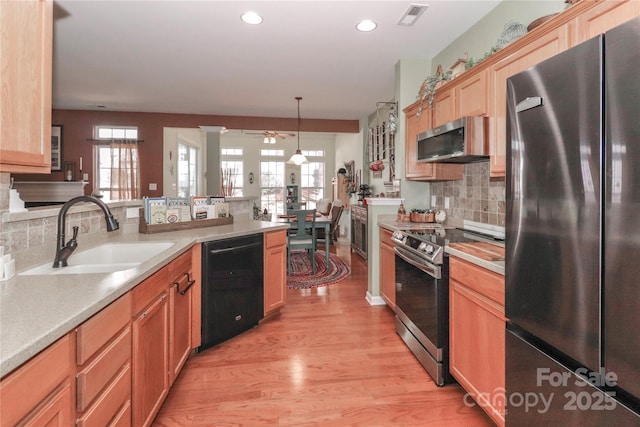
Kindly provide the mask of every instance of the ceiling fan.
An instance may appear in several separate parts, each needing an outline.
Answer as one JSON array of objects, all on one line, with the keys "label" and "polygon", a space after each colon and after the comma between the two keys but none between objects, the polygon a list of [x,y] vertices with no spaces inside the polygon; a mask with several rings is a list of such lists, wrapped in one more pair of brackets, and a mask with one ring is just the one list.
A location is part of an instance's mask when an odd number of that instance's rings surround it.
[{"label": "ceiling fan", "polygon": [[259,135],[263,137],[265,144],[275,144],[278,139],[284,139],[287,137],[293,137],[297,135],[290,133],[280,133],[276,131],[265,131],[263,132],[244,132],[245,134],[250,135]]}]

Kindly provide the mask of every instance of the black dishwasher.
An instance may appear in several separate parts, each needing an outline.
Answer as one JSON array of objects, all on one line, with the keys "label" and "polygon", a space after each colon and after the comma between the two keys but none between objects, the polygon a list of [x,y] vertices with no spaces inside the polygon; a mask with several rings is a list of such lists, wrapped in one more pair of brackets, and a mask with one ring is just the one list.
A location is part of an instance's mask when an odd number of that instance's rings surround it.
[{"label": "black dishwasher", "polygon": [[255,234],[247,236],[212,241],[203,243],[202,252],[202,342],[198,352],[235,336],[255,326],[263,316],[263,234]]}]

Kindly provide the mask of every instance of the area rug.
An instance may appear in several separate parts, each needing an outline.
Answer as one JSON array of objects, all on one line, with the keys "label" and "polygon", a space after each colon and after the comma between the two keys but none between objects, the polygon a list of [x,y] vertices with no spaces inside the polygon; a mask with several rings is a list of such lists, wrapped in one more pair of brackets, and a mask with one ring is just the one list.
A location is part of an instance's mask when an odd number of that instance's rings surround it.
[{"label": "area rug", "polygon": [[330,254],[329,264],[328,269],[325,262],[325,251],[317,251],[315,254],[316,274],[312,274],[311,261],[306,251],[292,251],[291,256],[291,270],[287,277],[287,287],[291,289],[300,289],[326,286],[338,283],[351,274],[351,268],[340,258],[334,254]]}]

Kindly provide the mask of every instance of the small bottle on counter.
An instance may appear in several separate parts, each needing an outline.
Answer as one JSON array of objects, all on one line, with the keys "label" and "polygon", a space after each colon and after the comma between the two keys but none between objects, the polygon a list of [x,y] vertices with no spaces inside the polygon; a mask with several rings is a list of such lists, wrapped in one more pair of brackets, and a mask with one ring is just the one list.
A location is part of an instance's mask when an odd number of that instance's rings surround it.
[{"label": "small bottle on counter", "polygon": [[397,220],[401,222],[405,221],[406,217],[406,210],[403,204],[404,203],[401,203],[398,209],[397,214]]}]

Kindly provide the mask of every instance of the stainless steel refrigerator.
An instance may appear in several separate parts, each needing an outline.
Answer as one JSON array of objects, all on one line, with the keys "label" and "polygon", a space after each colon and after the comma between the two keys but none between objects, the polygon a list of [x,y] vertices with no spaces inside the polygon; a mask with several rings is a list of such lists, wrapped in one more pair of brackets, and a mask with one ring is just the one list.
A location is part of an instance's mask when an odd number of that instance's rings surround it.
[{"label": "stainless steel refrigerator", "polygon": [[640,21],[639,17],[507,79],[507,117],[506,308],[506,422],[508,426],[547,425],[578,426],[640,425]]}]

